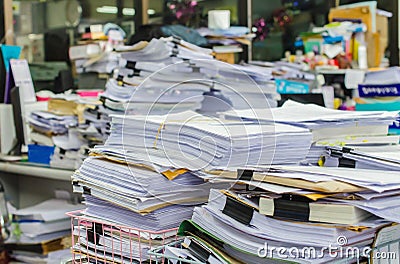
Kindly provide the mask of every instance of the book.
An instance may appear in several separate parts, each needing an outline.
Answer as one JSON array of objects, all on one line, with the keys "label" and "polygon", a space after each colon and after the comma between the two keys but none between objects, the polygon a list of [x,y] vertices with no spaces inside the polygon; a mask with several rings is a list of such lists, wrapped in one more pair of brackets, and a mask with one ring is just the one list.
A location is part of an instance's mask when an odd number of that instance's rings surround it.
[{"label": "book", "polygon": [[362,97],[385,97],[400,96],[400,83],[395,83],[391,84],[359,84],[358,87],[359,96]]},{"label": "book", "polygon": [[365,78],[363,83],[358,85],[358,91],[360,97],[383,97],[400,96],[400,67],[392,67],[385,70],[379,71],[373,71],[366,73]]}]

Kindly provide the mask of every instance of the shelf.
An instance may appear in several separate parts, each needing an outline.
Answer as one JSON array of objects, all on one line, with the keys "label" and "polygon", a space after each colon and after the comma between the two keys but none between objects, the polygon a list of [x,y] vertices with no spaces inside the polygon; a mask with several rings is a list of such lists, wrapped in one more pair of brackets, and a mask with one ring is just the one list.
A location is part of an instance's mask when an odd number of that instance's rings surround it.
[{"label": "shelf", "polygon": [[29,164],[16,163],[4,162],[0,162],[0,171],[5,172],[17,174],[25,176],[29,176],[49,179],[56,180],[67,181],[71,181],[71,177],[73,173],[73,170],[59,169],[55,168],[43,167],[35,165]]},{"label": "shelf", "polygon": [[335,70],[316,70],[317,74],[322,74],[339,75],[343,75],[347,73],[347,69],[339,69]]}]

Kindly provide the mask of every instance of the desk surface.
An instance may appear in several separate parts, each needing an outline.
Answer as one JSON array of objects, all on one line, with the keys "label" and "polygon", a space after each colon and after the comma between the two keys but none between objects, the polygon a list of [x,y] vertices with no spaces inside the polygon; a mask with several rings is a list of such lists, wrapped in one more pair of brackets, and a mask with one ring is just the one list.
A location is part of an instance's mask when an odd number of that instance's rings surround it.
[{"label": "desk surface", "polygon": [[0,171],[5,172],[17,174],[27,176],[37,177],[49,179],[67,181],[71,181],[71,177],[74,171],[70,170],[45,167],[29,164],[6,162],[0,162]]}]

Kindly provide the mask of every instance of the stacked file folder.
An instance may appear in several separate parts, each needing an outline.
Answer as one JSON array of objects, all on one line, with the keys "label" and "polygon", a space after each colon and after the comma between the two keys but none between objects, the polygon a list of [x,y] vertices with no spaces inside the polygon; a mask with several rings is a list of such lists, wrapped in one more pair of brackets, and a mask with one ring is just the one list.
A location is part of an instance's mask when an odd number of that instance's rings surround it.
[{"label": "stacked file folder", "polygon": [[[246,263],[280,263],[279,261],[294,263],[341,263],[345,262],[352,263],[363,257],[370,258],[368,254],[362,254],[364,249],[372,246],[376,232],[385,226],[400,222],[399,205],[400,183],[396,172],[373,170],[357,170],[350,168],[328,168],[297,166],[283,166],[266,169],[239,170],[237,173],[227,172],[220,174],[227,179],[217,179],[217,181],[225,181],[230,178],[237,183],[229,190],[211,190],[208,204],[201,207],[196,207],[191,220],[182,222],[178,233],[186,238],[183,247],[187,249],[191,256],[200,261],[205,262],[204,257],[219,256],[217,263],[230,263],[240,261]],[[324,248],[334,248],[335,254],[324,253]],[[199,243],[202,247],[196,247],[187,239]],[[169,252],[173,257],[182,252]],[[313,254],[303,249],[312,249]],[[380,177],[387,172],[385,178]],[[282,248],[278,253],[277,248]]]}]

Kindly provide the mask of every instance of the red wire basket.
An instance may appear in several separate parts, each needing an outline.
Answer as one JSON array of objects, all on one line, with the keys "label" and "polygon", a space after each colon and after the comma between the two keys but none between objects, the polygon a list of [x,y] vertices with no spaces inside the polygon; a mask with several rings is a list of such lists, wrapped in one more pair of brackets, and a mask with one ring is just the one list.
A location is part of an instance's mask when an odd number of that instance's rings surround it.
[{"label": "red wire basket", "polygon": [[155,263],[155,257],[148,254],[148,251],[160,247],[177,240],[177,228],[159,231],[151,231],[138,228],[118,225],[102,220],[83,215],[83,210],[66,213],[71,217],[72,244],[73,263],[119,263],[123,264],[128,263]]}]

